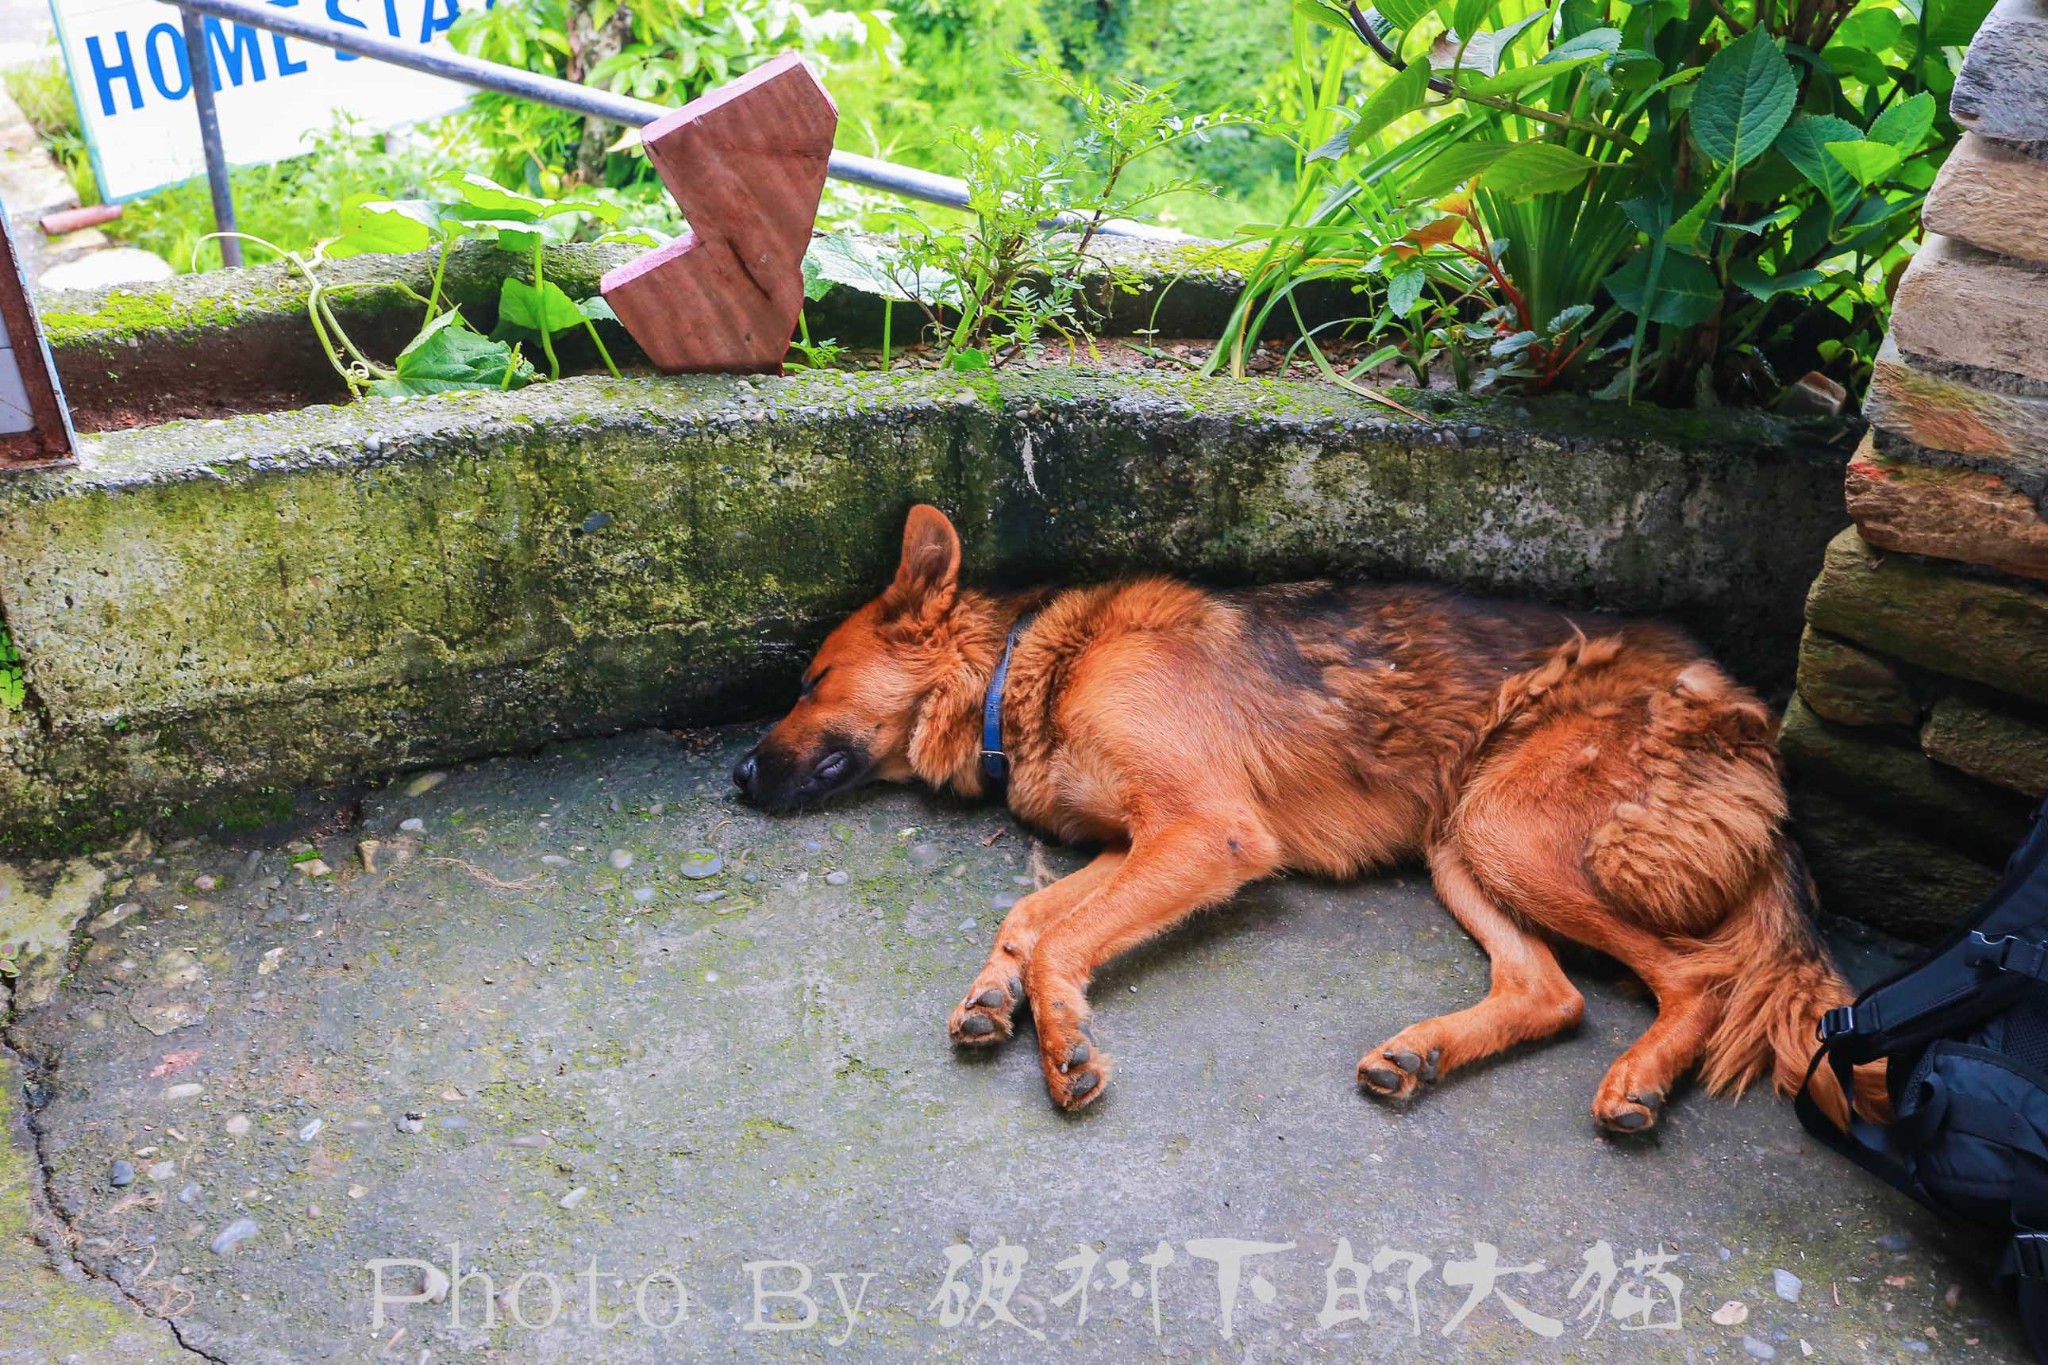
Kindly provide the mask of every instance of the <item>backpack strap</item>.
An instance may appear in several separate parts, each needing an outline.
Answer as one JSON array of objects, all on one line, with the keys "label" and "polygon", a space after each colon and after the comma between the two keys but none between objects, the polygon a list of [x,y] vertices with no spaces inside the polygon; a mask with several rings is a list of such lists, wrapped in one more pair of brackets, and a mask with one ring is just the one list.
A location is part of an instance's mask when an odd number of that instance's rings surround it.
[{"label": "backpack strap", "polygon": [[1822,1064],[1830,1065],[1845,1096],[1853,1094],[1853,1062],[1841,1044],[1846,1034],[1837,1034],[1832,1042],[1824,1035],[1795,1100],[1795,1112],[1809,1134],[1914,1200],[1925,1204],[1928,1200],[1914,1173],[1907,1145],[1895,1130],[1856,1117],[1852,1110],[1847,1129],[1839,1128],[1813,1098],[1811,1085]]}]

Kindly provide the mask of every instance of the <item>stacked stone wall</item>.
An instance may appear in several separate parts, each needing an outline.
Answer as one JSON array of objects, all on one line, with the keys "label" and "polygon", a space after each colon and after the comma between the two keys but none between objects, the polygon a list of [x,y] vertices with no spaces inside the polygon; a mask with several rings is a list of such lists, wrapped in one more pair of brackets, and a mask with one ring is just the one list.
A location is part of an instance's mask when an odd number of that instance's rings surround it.
[{"label": "stacked stone wall", "polygon": [[2004,0],[1985,23],[1957,80],[1950,111],[1967,132],[1930,191],[1922,213],[1929,237],[1898,285],[1891,337],[1877,363],[1864,410],[1873,426],[1847,469],[1846,502],[1853,524],[1834,541],[1810,594],[1795,697],[1787,710],[1782,738],[1808,856],[1829,907],[1909,933],[1932,935],[1950,925],[1995,884],[2001,861],[2048,790],[2048,408],[2048,350],[2039,339],[2048,314],[2048,0]]}]

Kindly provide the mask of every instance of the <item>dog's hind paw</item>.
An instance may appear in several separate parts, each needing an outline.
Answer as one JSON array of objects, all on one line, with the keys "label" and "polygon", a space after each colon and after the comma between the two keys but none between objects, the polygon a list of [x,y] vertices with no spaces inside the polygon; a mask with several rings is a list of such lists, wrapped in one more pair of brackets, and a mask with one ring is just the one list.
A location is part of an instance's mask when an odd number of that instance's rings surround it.
[{"label": "dog's hind paw", "polygon": [[1437,1079],[1442,1049],[1433,1049],[1424,1055],[1402,1047],[1371,1051],[1359,1062],[1356,1079],[1361,1086],[1385,1098],[1401,1100],[1413,1098],[1423,1084]]},{"label": "dog's hind paw", "polygon": [[984,979],[978,979],[968,996],[950,1015],[948,1033],[956,1045],[979,1046],[995,1044],[1012,1036],[1014,1012],[1022,997],[1022,983],[1020,977],[1012,976],[1005,982],[990,984]]},{"label": "dog's hind paw", "polygon": [[1048,1094],[1058,1107],[1069,1112],[1079,1111],[1099,1099],[1107,1087],[1112,1069],[1110,1059],[1089,1043],[1076,1043],[1068,1054],[1069,1061],[1058,1067],[1047,1068]]},{"label": "dog's hind paw", "polygon": [[1623,1135],[1640,1135],[1655,1127],[1666,1097],[1654,1091],[1612,1097],[1604,1095],[1596,1100],[1592,1111],[1596,1124],[1607,1132]]}]

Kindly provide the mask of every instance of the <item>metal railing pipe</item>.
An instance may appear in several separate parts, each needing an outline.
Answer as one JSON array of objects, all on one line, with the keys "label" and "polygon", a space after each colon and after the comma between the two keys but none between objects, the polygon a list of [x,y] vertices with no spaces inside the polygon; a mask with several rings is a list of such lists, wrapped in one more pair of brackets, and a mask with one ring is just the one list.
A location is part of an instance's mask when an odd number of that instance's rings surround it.
[{"label": "metal railing pipe", "polygon": [[[668,107],[472,57],[386,37],[365,29],[329,23],[259,0],[162,0],[171,5],[444,78],[634,128],[644,127],[670,111]],[[960,179],[849,152],[833,150],[827,172],[834,179],[922,201],[958,208],[968,203],[968,185]],[[1103,234],[1166,241],[1187,240],[1181,233],[1118,220],[1102,226]]]}]

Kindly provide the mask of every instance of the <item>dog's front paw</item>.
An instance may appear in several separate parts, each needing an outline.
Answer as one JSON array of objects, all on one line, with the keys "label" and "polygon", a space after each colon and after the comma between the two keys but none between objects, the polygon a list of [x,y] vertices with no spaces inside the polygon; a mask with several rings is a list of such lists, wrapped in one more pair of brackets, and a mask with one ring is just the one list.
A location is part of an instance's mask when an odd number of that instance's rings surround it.
[{"label": "dog's front paw", "polygon": [[1358,1064],[1357,1079],[1361,1086],[1384,1098],[1406,1100],[1415,1097],[1423,1084],[1434,1081],[1440,1072],[1441,1048],[1433,1048],[1423,1051],[1398,1039],[1369,1053]]},{"label": "dog's front paw", "polygon": [[953,1010],[948,1023],[948,1033],[956,1045],[977,1046],[994,1044],[1010,1037],[1014,1030],[1014,1013],[1023,996],[1022,979],[1014,974],[1003,977],[985,970],[972,986],[963,1002]]},{"label": "dog's front paw", "polygon": [[1057,1106],[1069,1112],[1075,1112],[1095,1102],[1106,1089],[1113,1069],[1111,1060],[1085,1035],[1060,1049],[1041,1049],[1049,1095]]},{"label": "dog's front paw", "polygon": [[1603,1081],[1592,1106],[1593,1119],[1603,1131],[1620,1135],[1641,1135],[1656,1127],[1666,1100],[1664,1092],[1649,1081],[1626,1074],[1626,1063],[1620,1063]]}]

